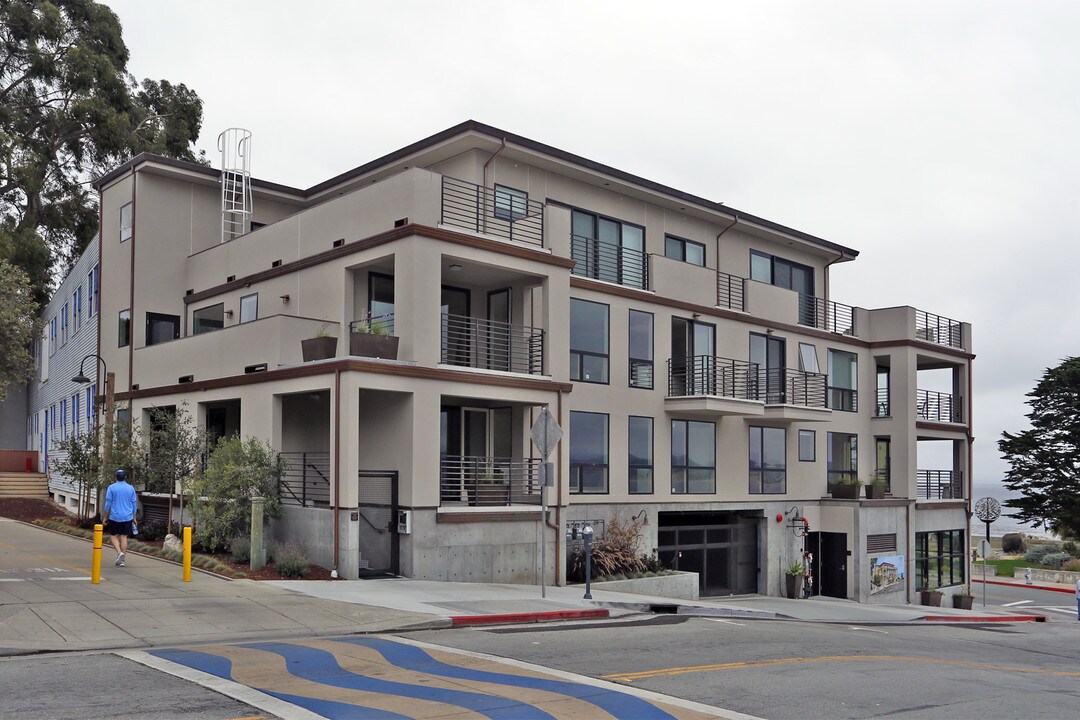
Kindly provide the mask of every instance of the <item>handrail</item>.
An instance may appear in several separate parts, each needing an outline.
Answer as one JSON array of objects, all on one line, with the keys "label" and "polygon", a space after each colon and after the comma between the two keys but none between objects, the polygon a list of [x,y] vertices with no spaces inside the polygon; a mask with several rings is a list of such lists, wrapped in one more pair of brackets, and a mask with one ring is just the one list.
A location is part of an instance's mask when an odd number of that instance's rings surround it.
[{"label": "handrail", "polygon": [[963,348],[962,322],[916,309],[915,338],[947,347]]},{"label": "handrail", "polygon": [[371,315],[369,311],[362,314],[359,318],[350,322],[349,326],[350,332],[354,332],[366,333],[373,332],[393,336],[395,332],[395,313],[385,313],[381,315]]},{"label": "handrail", "polygon": [[509,193],[499,191],[447,176],[442,176],[441,211],[440,223],[539,247],[544,247],[544,203]]},{"label": "handrail", "polygon": [[746,278],[740,277],[718,270],[716,274],[717,282],[717,300],[716,305],[720,307],[738,311],[745,312],[745,288]]},{"label": "handrail", "polygon": [[857,335],[855,323],[855,307],[829,300],[799,293],[799,309],[798,324],[844,335],[853,336]]},{"label": "handrail", "polygon": [[520,504],[540,504],[540,460],[536,458],[507,458],[480,456],[459,456],[443,455],[440,460],[440,505],[505,506]]},{"label": "handrail", "polygon": [[287,461],[286,469],[279,480],[279,493],[283,503],[305,506],[328,506],[330,501],[330,452],[280,452],[278,457]]},{"label": "handrail", "polygon": [[442,314],[442,334],[441,363],[458,366],[531,374],[542,374],[544,369],[544,333],[542,329],[473,317]]},{"label": "handrail", "polygon": [[760,374],[759,364],[730,358],[707,356],[702,355],[685,358],[668,358],[668,397],[708,395],[749,400],[759,400]]},{"label": "handrail", "polygon": [[936,422],[963,423],[962,410],[963,405],[961,397],[947,393],[918,389],[916,400],[916,412],[918,419]]},{"label": "handrail", "polygon": [[648,264],[648,255],[644,251],[628,248],[580,235],[571,235],[571,256],[576,263],[572,274],[643,290],[649,289]]},{"label": "handrail", "polygon": [[917,470],[917,498],[932,500],[939,499],[963,499],[962,471],[936,470]]}]

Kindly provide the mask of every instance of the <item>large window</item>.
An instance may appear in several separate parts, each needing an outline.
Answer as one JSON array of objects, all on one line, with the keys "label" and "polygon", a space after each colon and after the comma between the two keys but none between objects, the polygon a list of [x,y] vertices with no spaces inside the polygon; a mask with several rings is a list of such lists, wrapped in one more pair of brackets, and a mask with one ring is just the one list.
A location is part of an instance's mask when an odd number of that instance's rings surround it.
[{"label": "large window", "polygon": [[120,310],[118,317],[118,347],[125,347],[129,345],[131,341],[131,316],[130,309]]},{"label": "large window", "polygon": [[705,266],[705,245],[701,243],[685,239],[670,235],[665,236],[665,256],[699,266]]},{"label": "large window", "polygon": [[258,293],[254,293],[241,297],[240,302],[240,323],[250,322],[256,320],[258,316]]},{"label": "large window", "polygon": [[120,241],[123,242],[131,238],[133,234],[133,207],[132,203],[127,203],[120,208]]},{"label": "large window", "polygon": [[68,303],[65,303],[62,308],[61,315],[61,346],[66,345],[69,337],[69,307]]},{"label": "large window", "polygon": [[570,492],[576,494],[603,494],[608,492],[608,473],[609,469],[608,454],[608,415],[599,413],[579,412],[570,412]]},{"label": "large window", "polygon": [[[369,274],[369,290],[368,307],[371,318],[375,319],[394,314],[395,308],[394,277],[390,275],[386,275],[373,272]],[[447,311],[452,312],[448,306]]]},{"label": "large window", "polygon": [[528,206],[528,196],[526,192],[502,185],[496,184],[494,188],[494,217],[512,222],[527,216]]},{"label": "large window", "polygon": [[845,433],[828,432],[827,436],[828,444],[828,457],[827,480],[829,488],[844,481],[850,482],[857,479],[857,435]]},{"label": "large window", "polygon": [[857,355],[850,352],[829,349],[828,385],[828,407],[835,410],[854,412],[858,410],[857,395]]},{"label": "large window", "polygon": [[652,313],[630,310],[629,315],[629,386],[635,388],[652,389],[654,385],[654,373],[653,354],[654,350],[653,335],[654,330]]},{"label": "large window", "polygon": [[800,429],[798,434],[799,450],[799,461],[804,462],[812,462],[816,461],[816,431],[810,430]]},{"label": "large window", "polygon": [[571,380],[576,381],[596,383],[609,383],[609,307],[603,304],[571,298],[570,305],[570,363]]},{"label": "large window", "polygon": [[81,328],[82,320],[82,314],[83,296],[81,285],[75,288],[72,298],[72,335],[77,334]]},{"label": "large window", "polygon": [[715,493],[715,424],[710,422],[679,420],[673,420],[671,426],[671,493],[676,494],[704,494]]},{"label": "large window", "polygon": [[198,309],[193,312],[193,334],[197,335],[222,329],[224,326],[224,306],[222,302],[214,305]]},{"label": "large window", "polygon": [[751,279],[798,292],[800,296],[798,322],[803,325],[816,326],[816,310],[814,300],[814,268],[757,251],[750,250],[750,271]]},{"label": "large window", "polygon": [[653,457],[653,418],[647,417],[630,416],[628,424],[628,493],[633,494],[653,494],[653,480],[654,476]]},{"label": "large window", "polygon": [[59,347],[58,342],[58,334],[59,324],[57,316],[55,316],[50,320],[49,331],[49,354],[50,356],[55,354]]},{"label": "large window", "polygon": [[891,492],[891,445],[890,438],[886,437],[877,437],[875,440],[875,479],[884,479],[886,492]]},{"label": "large window", "polygon": [[572,273],[595,279],[646,290],[647,257],[644,251],[644,227],[578,210],[572,210],[572,241],[571,254],[576,263]]},{"label": "large window", "polygon": [[177,339],[180,335],[180,316],[160,313],[146,312],[146,329],[145,344],[149,346]]},{"label": "large window", "polygon": [[786,494],[786,432],[784,428],[761,427],[751,426],[749,430],[749,494]]},{"label": "large window", "polygon": [[87,314],[88,318],[94,316],[98,309],[99,295],[98,291],[99,287],[99,273],[97,265],[88,272],[87,292],[88,294]]},{"label": "large window", "polygon": [[965,580],[966,554],[964,530],[946,530],[930,532],[917,532],[915,538],[915,565],[916,587],[920,589],[932,589],[963,584]]}]

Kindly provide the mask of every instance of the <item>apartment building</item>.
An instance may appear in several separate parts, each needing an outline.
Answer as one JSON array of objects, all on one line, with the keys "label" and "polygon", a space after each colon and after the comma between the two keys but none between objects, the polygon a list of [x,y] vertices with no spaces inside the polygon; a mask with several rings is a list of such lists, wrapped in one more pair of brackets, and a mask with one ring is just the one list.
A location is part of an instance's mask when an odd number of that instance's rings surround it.
[{"label": "apartment building", "polygon": [[[37,451],[38,471],[47,474],[50,497],[75,512],[79,506],[80,492],[79,486],[55,467],[64,455],[59,443],[70,436],[90,431],[97,420],[94,401],[99,383],[77,383],[72,379],[82,373],[94,380],[101,364],[92,356],[97,352],[100,287],[98,238],[94,238],[39,315],[42,331],[33,348],[35,367],[34,378],[28,383],[25,449]],[[96,510],[96,498],[90,498],[91,514]]]},{"label": "apartment building", "polygon": [[[250,178],[246,136],[227,135],[222,170],[143,154],[96,181],[102,208],[100,353],[117,377],[117,397],[144,424],[150,408],[186,403],[213,438],[238,433],[265,438],[290,461],[282,489],[287,511],[272,532],[303,541],[315,560],[350,578],[381,572],[435,580],[540,583],[541,556],[546,556],[545,582],[563,582],[570,534],[589,523],[600,535],[613,518],[643,520],[643,548],[674,568],[697,571],[703,594],[782,593],[784,569],[811,550],[816,592],[868,602],[903,602],[918,586],[957,587],[967,579],[967,511],[970,494],[971,326],[911,307],[868,310],[834,301],[829,294],[830,272],[854,272],[855,250],[471,120],[304,190]],[[540,461],[529,430],[546,407],[565,432],[551,459],[555,477],[542,510]],[[887,485],[883,499],[837,499],[845,480],[879,478]],[[888,559],[908,581],[870,597],[875,563]],[[930,442],[944,448],[945,466],[927,467],[919,449]],[[323,357],[304,355],[303,345],[323,345]]]}]

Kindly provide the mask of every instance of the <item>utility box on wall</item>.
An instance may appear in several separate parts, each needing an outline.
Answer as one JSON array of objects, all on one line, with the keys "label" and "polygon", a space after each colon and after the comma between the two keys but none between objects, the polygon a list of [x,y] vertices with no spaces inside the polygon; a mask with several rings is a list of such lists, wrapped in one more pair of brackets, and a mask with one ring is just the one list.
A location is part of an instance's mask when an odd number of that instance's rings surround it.
[{"label": "utility box on wall", "polygon": [[397,514],[397,534],[411,534],[411,510],[399,510]]}]

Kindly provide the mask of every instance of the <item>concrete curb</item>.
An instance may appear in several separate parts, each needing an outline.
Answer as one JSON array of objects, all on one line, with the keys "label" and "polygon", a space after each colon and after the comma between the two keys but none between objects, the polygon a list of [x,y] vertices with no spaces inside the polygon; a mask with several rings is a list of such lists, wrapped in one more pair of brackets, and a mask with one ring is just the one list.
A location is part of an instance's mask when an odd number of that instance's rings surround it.
[{"label": "concrete curb", "polygon": [[937,616],[929,615],[922,618],[924,622],[967,623],[1012,622],[1046,622],[1048,617],[1040,615],[1000,615],[978,616]]},{"label": "concrete curb", "polygon": [[1044,585],[1020,583],[1003,581],[988,580],[974,579],[973,577],[972,582],[979,582],[991,585],[1022,587],[1046,591],[1063,593],[1068,594],[1074,594],[1074,590],[1070,588],[1062,588]]},{"label": "concrete curb", "polygon": [[564,620],[607,619],[610,614],[608,610],[603,608],[591,609],[548,611],[502,614],[450,616],[451,627],[457,627],[481,625],[534,623]]}]

